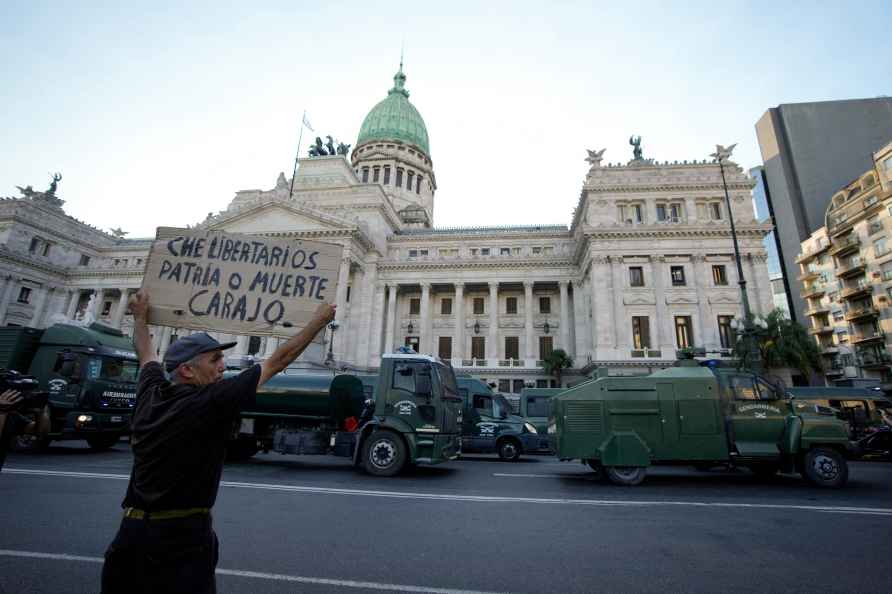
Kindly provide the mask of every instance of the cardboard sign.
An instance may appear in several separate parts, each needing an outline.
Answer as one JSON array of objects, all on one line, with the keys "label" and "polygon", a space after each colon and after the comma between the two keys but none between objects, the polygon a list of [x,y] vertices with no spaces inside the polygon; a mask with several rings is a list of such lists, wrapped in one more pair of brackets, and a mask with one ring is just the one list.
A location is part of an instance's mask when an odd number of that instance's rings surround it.
[{"label": "cardboard sign", "polygon": [[200,230],[160,227],[151,249],[142,286],[150,295],[149,323],[156,325],[254,336],[291,336],[304,328],[319,304],[335,302],[342,247],[334,244]]}]

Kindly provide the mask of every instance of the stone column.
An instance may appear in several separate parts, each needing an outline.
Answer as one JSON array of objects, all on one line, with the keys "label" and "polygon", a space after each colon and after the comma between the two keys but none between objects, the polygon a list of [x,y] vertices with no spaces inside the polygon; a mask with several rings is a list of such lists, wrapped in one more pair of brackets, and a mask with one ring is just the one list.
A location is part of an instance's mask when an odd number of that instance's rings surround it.
[{"label": "stone column", "polygon": [[665,258],[662,256],[654,256],[650,258],[653,275],[655,291],[655,320],[650,330],[651,334],[650,348],[660,350],[664,334],[663,330],[664,326],[664,313],[668,310],[665,295],[665,271],[666,273]]},{"label": "stone column", "polygon": [[128,304],[129,290],[126,288],[121,288],[120,293],[119,300],[115,309],[111,322],[113,327],[120,329]]},{"label": "stone column", "polygon": [[[705,344],[697,345],[699,346],[719,348],[721,343],[718,335],[717,320],[712,314],[711,308],[705,288],[710,277],[708,274],[708,267],[705,266],[705,258],[701,255],[695,255],[691,258],[694,271],[694,279],[697,295],[701,332]],[[672,320],[673,324],[672,333],[674,347],[674,320]],[[706,344],[707,340],[712,342]]]},{"label": "stone column", "polygon": [[614,288],[614,280],[609,257],[603,256],[595,258],[590,286],[592,297],[591,303],[592,325],[592,348],[593,358],[612,358],[612,351],[615,347],[613,325],[614,292],[622,294],[622,285]]},{"label": "stone column", "polygon": [[29,326],[33,328],[39,328],[41,327],[40,323],[43,316],[45,305],[51,291],[55,290],[54,287],[42,287],[38,289],[39,293],[35,302],[33,313],[30,321]]},{"label": "stone column", "polygon": [[375,284],[374,299],[371,317],[371,329],[370,343],[371,365],[379,365],[381,360],[384,316],[384,296],[385,298],[384,286],[380,284]]},{"label": "stone column", "polygon": [[[575,356],[579,359],[590,353],[590,349],[589,342],[593,333],[592,328],[590,310],[588,307],[588,289],[586,285],[583,281],[573,281],[573,308],[574,318],[573,322],[575,343]],[[580,368],[583,364],[581,360],[576,363]]]},{"label": "stone column", "polygon": [[430,284],[426,282],[421,282],[422,293],[420,307],[420,330],[421,334],[419,344],[419,349],[422,354],[432,354],[431,343],[431,334],[432,330],[430,306]]},{"label": "stone column", "polygon": [[571,357],[576,356],[570,341],[570,333],[568,293],[568,281],[559,281],[560,303],[560,336],[561,344],[560,348],[564,349]]},{"label": "stone column", "polygon": [[[351,263],[349,252],[345,250],[340,264],[338,276],[338,285],[335,300],[337,308],[336,318],[339,324],[339,327],[336,333],[347,330],[347,293]],[[333,352],[339,361],[344,359],[345,347],[346,342],[343,340],[336,340],[333,348]]]},{"label": "stone column", "polygon": [[[271,357],[274,352],[278,347],[278,338],[271,336],[266,336],[265,341],[264,348],[262,356],[265,360]],[[329,341],[331,338],[330,329],[326,337]],[[327,341],[325,347],[325,352],[327,353],[329,346]]]},{"label": "stone column", "polygon": [[398,289],[398,285],[392,283],[387,285],[387,313],[384,322],[386,324],[384,353],[393,353],[395,350],[394,339],[396,327],[396,310]]},{"label": "stone column", "polygon": [[526,366],[534,366],[537,355],[534,346],[533,307],[533,281],[524,281],[524,291],[525,301],[524,305],[525,321],[525,353],[524,357],[527,359]]},{"label": "stone column", "polygon": [[696,203],[695,199],[691,197],[687,197],[684,201],[685,213],[685,221],[689,224],[697,220],[697,214]]},{"label": "stone column", "polygon": [[489,344],[486,349],[487,358],[490,366],[495,367],[498,365],[498,318],[499,314],[498,299],[498,282],[489,282],[489,289],[490,296],[489,303],[489,335],[488,340]]},{"label": "stone column", "polygon": [[173,328],[167,326],[161,327],[161,331],[159,337],[157,349],[159,357],[163,360],[163,358],[170,343],[170,339],[173,331]]},{"label": "stone column", "polygon": [[73,320],[77,312],[76,313],[77,306],[80,300],[81,292],[79,289],[73,289],[69,291],[70,293],[70,298],[65,314],[68,319]]},{"label": "stone column", "polygon": [[373,334],[372,328],[375,324],[373,317],[373,311],[377,274],[377,260],[370,260],[364,268],[362,283],[362,306],[361,316],[356,316],[357,323],[355,327],[357,344],[355,361],[358,365],[373,366],[373,358],[379,354],[372,351],[371,345]]},{"label": "stone column", "polygon": [[245,357],[248,353],[250,338],[249,336],[237,336],[237,343],[235,347],[234,355],[237,357]]},{"label": "stone column", "polygon": [[465,357],[464,340],[465,319],[464,314],[464,284],[458,281],[455,285],[455,296],[454,319],[455,321],[453,343],[453,359],[458,359],[459,361]]},{"label": "stone column", "polygon": [[105,290],[100,288],[94,290],[95,297],[93,305],[91,311],[89,312],[93,314],[94,320],[98,320],[100,316],[102,305],[104,298]]},{"label": "stone column", "polygon": [[747,292],[752,311],[754,315],[764,315],[762,299],[760,297],[760,288],[759,277],[757,273],[756,263],[757,257],[752,254],[747,254],[749,272],[747,280]]},{"label": "stone column", "polygon": [[15,290],[18,288],[21,278],[10,275],[7,280],[2,297],[0,297],[0,325],[5,325],[5,319],[11,300],[15,298]]}]

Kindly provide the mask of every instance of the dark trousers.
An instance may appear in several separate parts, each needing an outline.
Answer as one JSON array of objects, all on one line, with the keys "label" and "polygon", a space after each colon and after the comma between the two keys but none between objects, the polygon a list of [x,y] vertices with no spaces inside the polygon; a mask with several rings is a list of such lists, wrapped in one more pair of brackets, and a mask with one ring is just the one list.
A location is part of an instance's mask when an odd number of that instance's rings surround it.
[{"label": "dark trousers", "polygon": [[218,560],[218,540],[213,530],[210,514],[179,519],[168,519],[160,520],[123,518],[117,534],[106,552],[102,575],[102,594],[136,594],[140,593],[189,594],[216,594],[215,571]]}]

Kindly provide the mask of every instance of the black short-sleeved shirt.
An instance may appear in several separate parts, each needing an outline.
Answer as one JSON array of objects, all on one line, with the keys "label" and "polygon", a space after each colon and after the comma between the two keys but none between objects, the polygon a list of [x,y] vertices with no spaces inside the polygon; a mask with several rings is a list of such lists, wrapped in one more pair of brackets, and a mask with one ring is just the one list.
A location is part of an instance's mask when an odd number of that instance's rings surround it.
[{"label": "black short-sleeved shirt", "polygon": [[174,384],[167,380],[159,362],[150,362],[143,366],[140,372],[136,406],[132,419],[131,443],[134,459],[130,480],[122,506],[152,511],[171,509],[211,508],[215,501],[221,476],[226,444],[238,413],[255,403],[261,367],[256,365],[234,377],[201,387],[183,384]]}]

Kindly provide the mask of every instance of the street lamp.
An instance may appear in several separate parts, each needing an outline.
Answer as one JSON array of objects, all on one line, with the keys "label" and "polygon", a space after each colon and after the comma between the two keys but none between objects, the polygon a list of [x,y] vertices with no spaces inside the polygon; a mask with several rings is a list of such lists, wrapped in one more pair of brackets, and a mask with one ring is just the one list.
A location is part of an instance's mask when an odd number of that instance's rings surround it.
[{"label": "street lamp", "polygon": [[731,230],[738,276],[738,283],[740,287],[744,321],[749,321],[751,314],[746,288],[746,281],[743,274],[740,254],[737,236],[726,179],[723,166],[725,161],[729,160],[734,148],[736,147],[736,143],[726,148],[721,145],[716,145],[716,152],[710,155],[719,163],[723,184],[725,199]]},{"label": "street lamp", "polygon": [[328,326],[330,331],[329,346],[324,363],[328,367],[334,367],[335,360],[333,353],[333,345],[334,335],[340,324],[335,320],[331,321]]}]

